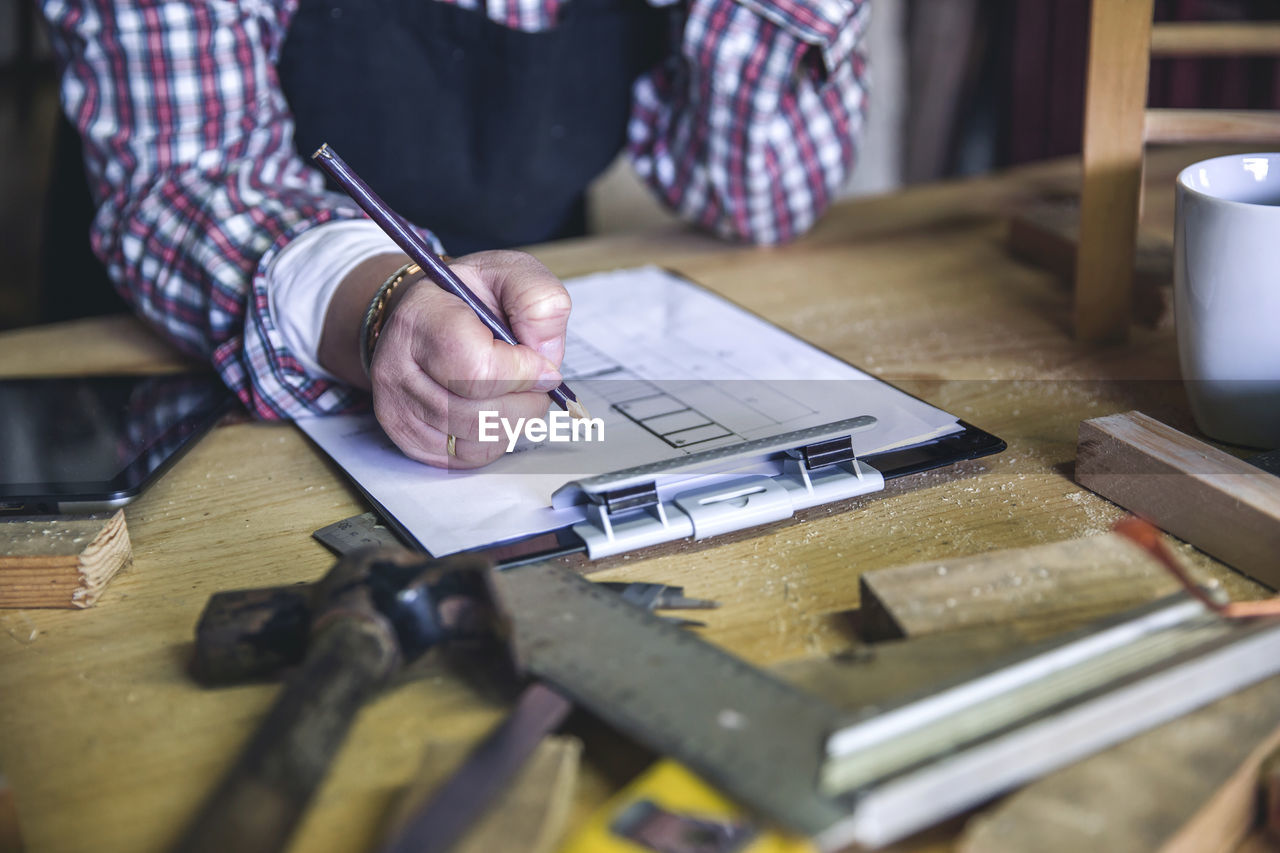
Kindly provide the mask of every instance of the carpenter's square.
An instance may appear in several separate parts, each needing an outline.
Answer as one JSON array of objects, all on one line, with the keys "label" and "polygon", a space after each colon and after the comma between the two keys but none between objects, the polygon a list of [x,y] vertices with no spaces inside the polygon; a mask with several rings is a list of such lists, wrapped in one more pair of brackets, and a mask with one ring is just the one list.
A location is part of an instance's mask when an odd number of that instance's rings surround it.
[{"label": "carpenter's square", "polygon": [[[515,652],[527,672],[542,681],[526,689],[515,712],[493,737],[481,744],[435,801],[428,803],[386,850],[444,850],[482,809],[480,786],[491,783],[495,772],[511,765],[510,754],[531,752],[538,739],[560,722],[569,699],[655,751],[670,756],[761,815],[804,835],[816,835],[848,813],[847,804],[822,794],[817,787],[825,737],[847,716],[842,711],[749,665],[629,601],[612,590],[550,561],[513,567],[496,572],[494,582],[512,615]],[[335,549],[389,534],[371,514],[317,531],[316,538]],[[505,739],[507,752],[494,746],[494,739]]]}]

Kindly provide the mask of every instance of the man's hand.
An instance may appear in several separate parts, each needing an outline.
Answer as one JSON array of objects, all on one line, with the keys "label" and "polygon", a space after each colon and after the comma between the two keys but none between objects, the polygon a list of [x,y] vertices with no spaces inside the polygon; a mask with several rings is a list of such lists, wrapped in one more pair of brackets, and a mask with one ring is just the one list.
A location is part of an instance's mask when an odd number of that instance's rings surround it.
[{"label": "man's hand", "polygon": [[[562,283],[533,257],[519,252],[495,251],[472,254],[452,261],[451,267],[473,292],[507,322],[520,347],[499,342],[463,302],[426,280],[401,285],[391,299],[373,357],[370,379],[363,376],[355,343],[364,309],[380,282],[404,260],[393,256],[369,268],[364,264],[347,278],[360,277],[348,292],[346,280],[330,306],[320,350],[322,364],[340,378],[372,388],[375,415],[387,434],[409,457],[441,467],[474,468],[491,462],[504,452],[505,442],[478,442],[479,411],[491,411],[508,420],[544,416],[550,403],[547,393],[561,382],[559,367],[564,354],[565,330],[572,303]],[[448,435],[455,436],[454,457],[448,455]],[[351,349],[335,353],[343,340]]]}]

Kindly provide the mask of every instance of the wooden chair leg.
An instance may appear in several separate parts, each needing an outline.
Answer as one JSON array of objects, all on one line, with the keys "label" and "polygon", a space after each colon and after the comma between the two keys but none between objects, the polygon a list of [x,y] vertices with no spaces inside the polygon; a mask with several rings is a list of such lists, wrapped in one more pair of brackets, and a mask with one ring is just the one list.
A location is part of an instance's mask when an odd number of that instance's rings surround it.
[{"label": "wooden chair leg", "polygon": [[1075,283],[1075,327],[1077,338],[1094,341],[1118,341],[1128,337],[1132,299],[1134,252],[1139,211],[1150,40],[1154,0],[1093,0],[1083,145],[1083,177],[1079,250]]}]

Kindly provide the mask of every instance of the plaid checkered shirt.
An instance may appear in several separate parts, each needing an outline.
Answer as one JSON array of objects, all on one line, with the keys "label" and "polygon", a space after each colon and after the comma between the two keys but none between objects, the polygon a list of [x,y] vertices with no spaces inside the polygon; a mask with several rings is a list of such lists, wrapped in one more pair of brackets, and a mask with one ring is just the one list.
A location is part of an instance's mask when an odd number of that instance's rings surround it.
[{"label": "plaid checkered shirt", "polygon": [[[325,191],[321,176],[293,150],[293,122],[273,69],[298,0],[114,0],[41,0],[63,74],[61,88],[65,112],[84,137],[89,179],[99,208],[89,237],[114,281],[140,314],[186,352],[210,360],[251,412],[268,419],[348,411],[368,405],[364,393],[307,373],[285,343],[269,311],[269,263],[290,240],[321,223],[364,216],[346,197]],[[641,178],[679,215],[728,239],[764,244],[784,243],[812,226],[850,170],[865,108],[865,60],[861,47],[868,0],[681,0],[687,4],[680,48],[635,83],[626,150]],[[487,0],[483,13],[510,28],[536,32],[551,27],[564,0]],[[477,7],[480,0],[423,0]]]}]

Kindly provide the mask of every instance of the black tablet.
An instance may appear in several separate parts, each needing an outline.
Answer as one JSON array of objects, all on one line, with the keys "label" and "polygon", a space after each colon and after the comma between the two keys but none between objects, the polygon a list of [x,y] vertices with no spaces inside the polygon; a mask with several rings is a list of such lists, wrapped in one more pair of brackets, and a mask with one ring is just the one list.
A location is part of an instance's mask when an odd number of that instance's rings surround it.
[{"label": "black tablet", "polygon": [[227,411],[235,398],[215,375],[199,374],[57,378],[0,379],[0,512],[23,514],[93,512],[116,508],[133,499]]}]

